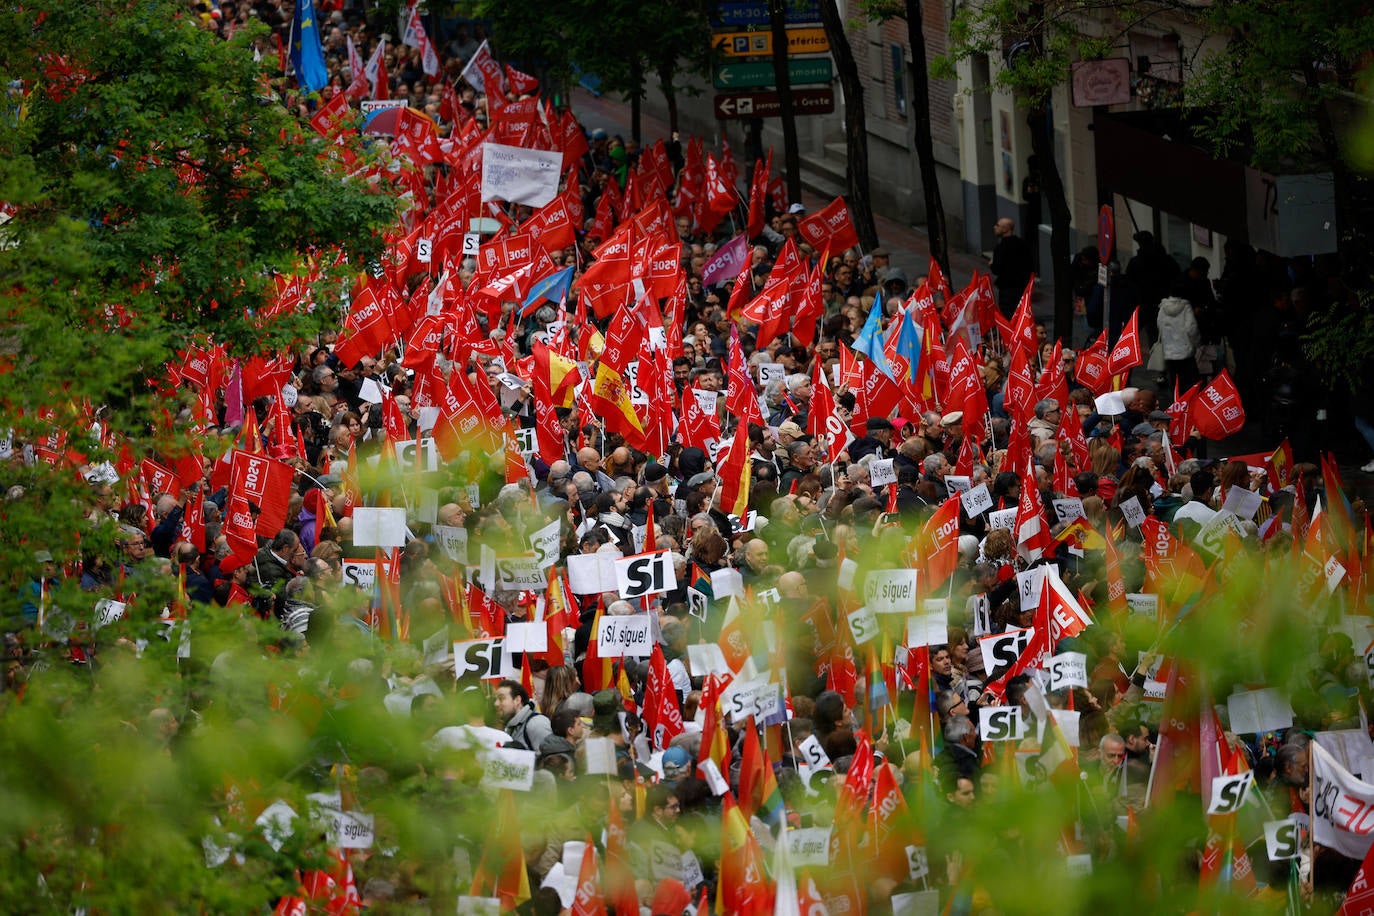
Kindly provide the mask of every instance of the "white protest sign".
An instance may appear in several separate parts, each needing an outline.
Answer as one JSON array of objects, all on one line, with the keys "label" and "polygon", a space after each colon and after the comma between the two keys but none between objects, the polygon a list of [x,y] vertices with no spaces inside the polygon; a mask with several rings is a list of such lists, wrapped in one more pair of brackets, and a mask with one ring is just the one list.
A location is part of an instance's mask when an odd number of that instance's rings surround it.
[{"label": "white protest sign", "polygon": [[1059,523],[1067,523],[1081,517],[1085,517],[1085,512],[1081,498],[1066,497],[1053,500],[1052,504]]},{"label": "white protest sign", "polygon": [[1237,812],[1244,803],[1255,776],[1251,770],[1239,774],[1219,776],[1212,779],[1211,801],[1207,810],[1207,814],[1227,814]]},{"label": "white protest sign", "polygon": [[699,775],[703,778],[714,795],[719,796],[724,795],[729,789],[729,784],[724,778],[715,761],[709,758],[698,763],[697,767]]},{"label": "white protest sign", "polygon": [[627,600],[674,590],[677,584],[675,570],[668,550],[635,555],[616,560],[614,566],[618,591],[621,597]]},{"label": "white protest sign", "polygon": [[956,493],[963,495],[970,491],[972,487],[971,479],[969,476],[955,475],[947,475],[944,479],[945,484],[948,492],[952,495]]},{"label": "white protest sign", "polygon": [[1074,854],[1066,857],[1066,871],[1068,876],[1072,878],[1085,878],[1091,876],[1093,871],[1093,862],[1091,854]]},{"label": "white protest sign", "polygon": [[973,633],[974,637],[980,637],[991,633],[991,612],[990,601],[987,595],[981,594],[973,597],[973,614],[974,624]]},{"label": "white protest sign", "polygon": [[701,411],[706,414],[714,414],[716,411],[719,393],[715,391],[698,388],[694,387],[690,389],[695,397]]},{"label": "white protest sign", "polygon": [[879,631],[877,618],[873,611],[865,605],[848,614],[847,618],[855,645],[862,645],[875,638]]},{"label": "white protest sign", "polygon": [[[418,441],[421,449],[421,463],[424,471],[438,471],[440,467],[440,456],[434,438],[425,438]],[[415,449],[417,444],[416,440],[410,439],[395,443],[398,464],[402,468],[413,471],[416,462]],[[357,510],[355,507],[355,519]]]},{"label": "white protest sign", "polygon": [[1022,716],[1021,706],[989,706],[982,709],[979,715],[979,729],[981,741],[1018,741],[1026,737],[1028,730],[1027,724]]},{"label": "white protest sign", "polygon": [[513,675],[519,678],[519,672],[515,670],[508,655],[503,649],[503,639],[498,638],[457,641],[453,644],[455,679],[459,681],[475,682],[485,679],[497,679]]},{"label": "white protest sign", "polygon": [[443,664],[449,659],[450,645],[447,626],[425,639],[422,644],[423,662],[426,666]]},{"label": "white protest sign", "polygon": [[489,544],[483,543],[479,545],[478,581],[481,586],[488,591],[494,591],[496,586],[496,552]]},{"label": "white protest sign", "polygon": [[271,804],[258,816],[255,823],[262,831],[263,837],[272,849],[279,852],[285,843],[294,833],[294,823],[298,814],[286,801],[278,799]]},{"label": "white protest sign", "polygon": [[869,463],[870,482],[871,486],[876,487],[896,483],[897,478],[894,466],[894,459],[880,459]]},{"label": "white protest sign", "polygon": [[682,883],[690,892],[705,882],[704,873],[699,860],[694,852],[690,850],[681,853],[681,866],[680,870]]},{"label": "white protest sign", "polygon": [[[366,592],[370,592],[374,588],[376,567],[374,560],[359,560],[343,559],[341,563],[342,584],[354,586]],[[383,575],[389,574],[390,568],[390,561],[384,559],[381,563]]]},{"label": "white protest sign", "polygon": [[911,648],[942,645],[948,642],[948,617],[947,610],[942,608],[909,617],[907,621],[906,638],[907,646]]},{"label": "white protest sign", "polygon": [[1138,528],[1146,518],[1146,514],[1138,496],[1133,496],[1119,504],[1123,519],[1133,528]]},{"label": "white protest sign", "polygon": [[991,512],[988,516],[989,529],[997,529],[1001,528],[1012,529],[1014,526],[1017,509],[1011,508]]},{"label": "white protest sign", "polygon": [[516,441],[522,457],[529,458],[538,450],[537,431],[535,427],[522,427],[515,430]]},{"label": "white protest sign", "polygon": [[730,675],[732,672],[725,660],[720,646],[716,643],[687,645],[689,669],[692,677],[704,677],[711,674]]},{"label": "white protest sign", "polygon": [[1195,538],[1196,546],[1217,557],[1224,551],[1227,531],[1234,532],[1239,539],[1245,537],[1245,530],[1236,516],[1225,509],[1219,511],[1201,526]]},{"label": "white protest sign", "polygon": [[431,529],[436,542],[450,560],[466,565],[468,558],[468,532],[466,528],[458,526],[434,525]]},{"label": "white protest sign", "polygon": [[877,569],[869,572],[865,578],[863,591],[865,602],[874,614],[910,614],[916,612],[918,571],[913,569]]},{"label": "white protest sign", "polygon": [[483,756],[484,771],[481,783],[484,787],[498,789],[504,788],[520,791],[527,791],[532,787],[536,757],[536,753],[532,751],[501,747],[486,751]]},{"label": "white protest sign", "polygon": [[1049,690],[1056,691],[1076,687],[1086,688],[1088,684],[1087,675],[1087,656],[1083,653],[1065,652],[1051,657],[1049,666],[1050,678]]},{"label": "white protest sign", "polygon": [[797,746],[799,751],[806,762],[813,770],[828,768],[831,764],[830,758],[825,752],[817,735],[812,734]]},{"label": "white protest sign", "polygon": [[615,743],[611,737],[589,737],[584,740],[583,747],[586,764],[587,775],[613,774],[617,772]]},{"label": "white protest sign", "polygon": [[760,388],[765,388],[773,381],[784,381],[787,373],[785,367],[780,363],[763,363],[758,366],[758,375]]},{"label": "white protest sign", "polygon": [[929,867],[927,849],[922,845],[910,845],[905,848],[907,856],[910,880],[916,881],[920,880],[929,874]]},{"label": "white protest sign", "polygon": [[932,889],[898,894],[893,894],[891,899],[893,916],[939,916],[941,910],[939,890]]},{"label": "white protest sign", "polygon": [[717,600],[733,596],[744,596],[744,588],[742,575],[739,570],[727,567],[711,573],[710,578],[713,597]]},{"label": "white protest sign", "polygon": [[534,622],[515,622],[507,623],[504,641],[504,651],[511,653],[542,653],[548,650],[548,628],[544,620]]},{"label": "white protest sign", "polygon": [[1159,604],[1159,595],[1151,593],[1127,593],[1126,600],[1129,614],[1153,617],[1157,615]]},{"label": "white protest sign", "polygon": [[[616,591],[616,585],[613,568],[607,569],[603,565],[600,554],[572,554],[567,559],[567,568],[570,590],[575,595],[597,594],[608,591]],[[609,578],[603,573],[611,572]]]},{"label": "white protest sign", "polygon": [[1231,513],[1239,518],[1248,520],[1253,519],[1262,502],[1262,498],[1259,493],[1239,486],[1230,486],[1227,491],[1227,495],[1221,510]]},{"label": "white protest sign", "polygon": [[598,654],[601,658],[648,657],[651,653],[653,644],[652,621],[648,613],[622,616],[602,615],[597,641]]},{"label": "white protest sign", "polygon": [[95,619],[94,628],[98,629],[123,618],[126,610],[126,603],[108,599],[99,599],[95,605]]},{"label": "white protest sign", "polygon": [[462,244],[462,253],[464,258],[471,257],[477,257],[480,251],[482,238],[480,233],[474,233],[470,232],[463,235]]},{"label": "white protest sign", "polygon": [[858,569],[858,563],[849,557],[845,557],[840,564],[837,579],[837,585],[842,590],[848,591],[853,589],[854,579]]},{"label": "white protest sign", "polygon": [[358,811],[348,811],[340,810],[335,813],[332,828],[331,844],[335,844],[344,849],[363,849],[372,847],[375,837],[374,816]]},{"label": "white protest sign", "polygon": [[1049,713],[1053,716],[1056,725],[1064,736],[1068,745],[1075,748],[1080,746],[1079,728],[1081,712],[1075,710],[1059,709],[1050,709]]},{"label": "white protest sign", "polygon": [[722,707],[734,725],[741,723],[752,716],[759,724],[777,711],[781,704],[781,685],[768,681],[766,677],[748,681],[734,681],[721,697]]},{"label": "white protest sign", "polygon": [[825,867],[829,865],[829,849],[831,829],[827,827],[805,828],[787,830],[789,864],[795,867],[804,867],[808,866]]},{"label": "white protest sign", "polygon": [[1259,690],[1235,692],[1227,700],[1230,730],[1240,734],[1262,734],[1289,728],[1293,724],[1294,712],[1287,699],[1277,690],[1269,688]]},{"label": "white protest sign", "polygon": [[547,582],[543,567],[540,566],[540,557],[533,553],[508,556],[497,556],[495,568],[497,590],[515,591],[524,590],[542,590]]},{"label": "white protest sign", "polygon": [[1029,644],[1034,634],[1034,628],[1008,630],[1000,634],[984,637],[979,640],[979,647],[983,657],[987,683],[998,679],[1012,667]]},{"label": "white protest sign", "polygon": [[638,377],[641,369],[641,360],[633,360],[626,365],[624,373],[625,386],[630,395],[631,403],[637,406],[647,406],[650,402],[649,396],[639,383]]},{"label": "white protest sign", "polygon": [[556,519],[547,525],[531,533],[530,538],[531,548],[537,558],[537,562],[541,570],[546,570],[557,562],[559,558],[559,544],[561,533],[561,519]]},{"label": "white protest sign", "polygon": [[1289,817],[1288,819],[1265,822],[1264,828],[1267,856],[1271,861],[1275,861],[1298,858],[1301,852],[1301,829],[1299,824]]},{"label": "white protest sign", "polygon": [[961,494],[961,503],[964,511],[970,518],[974,518],[992,509],[994,503],[986,483],[981,483]]},{"label": "white protest sign", "polygon": [[355,507],[353,514],[353,544],[357,547],[403,547],[406,542],[406,513],[404,508],[381,508]]},{"label": "white protest sign", "polygon": [[557,195],[563,159],[562,152],[528,149],[487,142],[482,148],[481,200],[502,200],[512,203],[522,203],[537,208],[545,206]]},{"label": "white protest sign", "polygon": [[1016,574],[1020,603],[1019,608],[1024,611],[1038,608],[1048,567],[1044,566],[1037,566]]}]

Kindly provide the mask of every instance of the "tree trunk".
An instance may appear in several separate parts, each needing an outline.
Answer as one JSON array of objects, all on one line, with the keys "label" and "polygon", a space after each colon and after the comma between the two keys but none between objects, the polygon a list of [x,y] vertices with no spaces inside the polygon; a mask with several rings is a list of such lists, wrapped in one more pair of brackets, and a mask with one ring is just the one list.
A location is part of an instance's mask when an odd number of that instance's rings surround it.
[{"label": "tree trunk", "polygon": [[788,0],[769,0],[769,14],[773,48],[772,57],[777,93],[781,108],[781,119],[784,142],[784,153],[785,181],[789,202],[796,203],[801,201],[800,158],[795,116],[792,101],[787,49],[786,22],[785,18]]},{"label": "tree trunk", "polygon": [[664,60],[659,63],[657,70],[660,87],[666,101],[668,113],[670,135],[679,132],[679,120],[678,105],[674,84],[675,66],[675,60]]},{"label": "tree trunk", "polygon": [[819,4],[822,20],[835,62],[844,97],[844,113],[847,153],[847,185],[846,202],[862,248],[868,252],[879,245],[871,202],[866,121],[863,90],[855,60],[835,0],[823,0]]},{"label": "tree trunk", "polygon": [[911,116],[915,129],[915,146],[921,178],[930,251],[946,277],[950,277],[947,230],[933,149],[933,140],[930,123],[929,79],[921,0],[906,0],[906,15],[912,59],[911,69]]},{"label": "tree trunk", "polygon": [[1053,149],[1051,110],[1047,101],[1042,105],[1033,107],[1027,117],[1034,152],[1040,165],[1041,191],[1043,201],[1049,213],[1052,230],[1050,247],[1054,293],[1054,335],[1071,342],[1074,315],[1070,241],[1071,223],[1072,218],[1065,192],[1063,181]]}]

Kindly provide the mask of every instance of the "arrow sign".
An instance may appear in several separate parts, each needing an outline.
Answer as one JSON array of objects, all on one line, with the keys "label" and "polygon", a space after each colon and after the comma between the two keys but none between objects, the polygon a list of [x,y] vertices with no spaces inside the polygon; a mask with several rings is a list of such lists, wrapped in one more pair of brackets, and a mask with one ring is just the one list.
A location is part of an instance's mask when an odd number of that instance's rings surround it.
[{"label": "arrow sign", "polygon": [[[717,94],[714,99],[715,116],[719,120],[756,117],[776,117],[782,114],[782,105],[777,93],[772,91],[760,91],[725,94]],[[829,88],[792,90],[792,110],[796,115],[815,115],[832,113],[835,109],[834,91]]]},{"label": "arrow sign", "polygon": [[[737,88],[745,89],[774,87],[776,83],[772,62],[751,62],[718,65],[713,74],[713,85],[720,89]],[[820,84],[829,83],[833,78],[833,68],[829,57],[790,58],[788,64],[789,80],[792,85]]]},{"label": "arrow sign", "polygon": [[[717,33],[714,39],[714,48],[721,56],[729,58],[750,58],[769,57],[772,52],[772,34],[767,31],[737,31]],[[829,41],[823,28],[787,28],[787,55],[798,55],[828,53],[830,49]]]},{"label": "arrow sign", "polygon": [[[767,3],[761,2],[721,2],[718,6],[714,21],[724,26],[732,27],[767,26],[770,21]],[[821,23],[819,7],[813,0],[809,2],[786,3],[785,20],[787,25],[817,24]]]}]

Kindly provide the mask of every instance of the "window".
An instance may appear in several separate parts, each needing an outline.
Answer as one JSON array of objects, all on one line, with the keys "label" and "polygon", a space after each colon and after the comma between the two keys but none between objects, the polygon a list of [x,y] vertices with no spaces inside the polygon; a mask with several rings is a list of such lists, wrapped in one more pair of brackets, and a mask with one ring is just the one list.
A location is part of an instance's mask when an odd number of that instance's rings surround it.
[{"label": "window", "polygon": [[907,112],[907,92],[905,51],[901,45],[894,44],[890,46],[891,64],[891,80],[893,88],[896,110],[899,115],[905,116]]}]

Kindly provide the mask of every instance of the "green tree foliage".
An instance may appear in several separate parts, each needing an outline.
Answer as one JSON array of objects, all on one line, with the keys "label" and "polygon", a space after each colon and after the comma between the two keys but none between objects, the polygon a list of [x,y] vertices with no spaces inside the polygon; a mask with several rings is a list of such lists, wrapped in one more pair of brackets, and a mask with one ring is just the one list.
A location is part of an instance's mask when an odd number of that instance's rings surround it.
[{"label": "green tree foliage", "polygon": [[[175,415],[177,407],[150,387],[181,348],[211,339],[237,356],[256,353],[338,323],[341,282],[380,248],[380,231],[394,219],[394,200],[346,174],[326,143],[284,107],[269,77],[275,54],[256,64],[249,44],[261,31],[246,31],[228,43],[198,28],[181,3],[157,0],[135,6],[104,0],[77,4],[40,0],[0,9],[0,37],[9,92],[0,130],[0,198],[11,217],[0,229],[0,340],[6,369],[2,426],[25,442],[60,429],[73,449],[97,461],[103,456],[87,431],[94,421],[127,437],[143,438],[163,408]],[[81,488],[43,466],[16,472],[31,497],[9,509],[7,539],[12,544],[41,536],[70,543],[82,510],[64,500]],[[294,276],[305,282],[301,305],[268,319],[278,283]]]},{"label": "green tree foliage", "polygon": [[697,0],[670,0],[660,3],[640,3],[633,0],[609,0],[594,3],[584,0],[562,3],[539,1],[528,4],[513,4],[497,0],[469,0],[471,15],[490,21],[493,46],[498,56],[542,73],[554,86],[571,84],[574,71],[596,74],[604,91],[620,94],[635,103],[644,96],[646,76],[656,73],[667,94],[674,90],[675,76],[682,73],[709,74],[711,33],[707,16],[708,6]]}]

